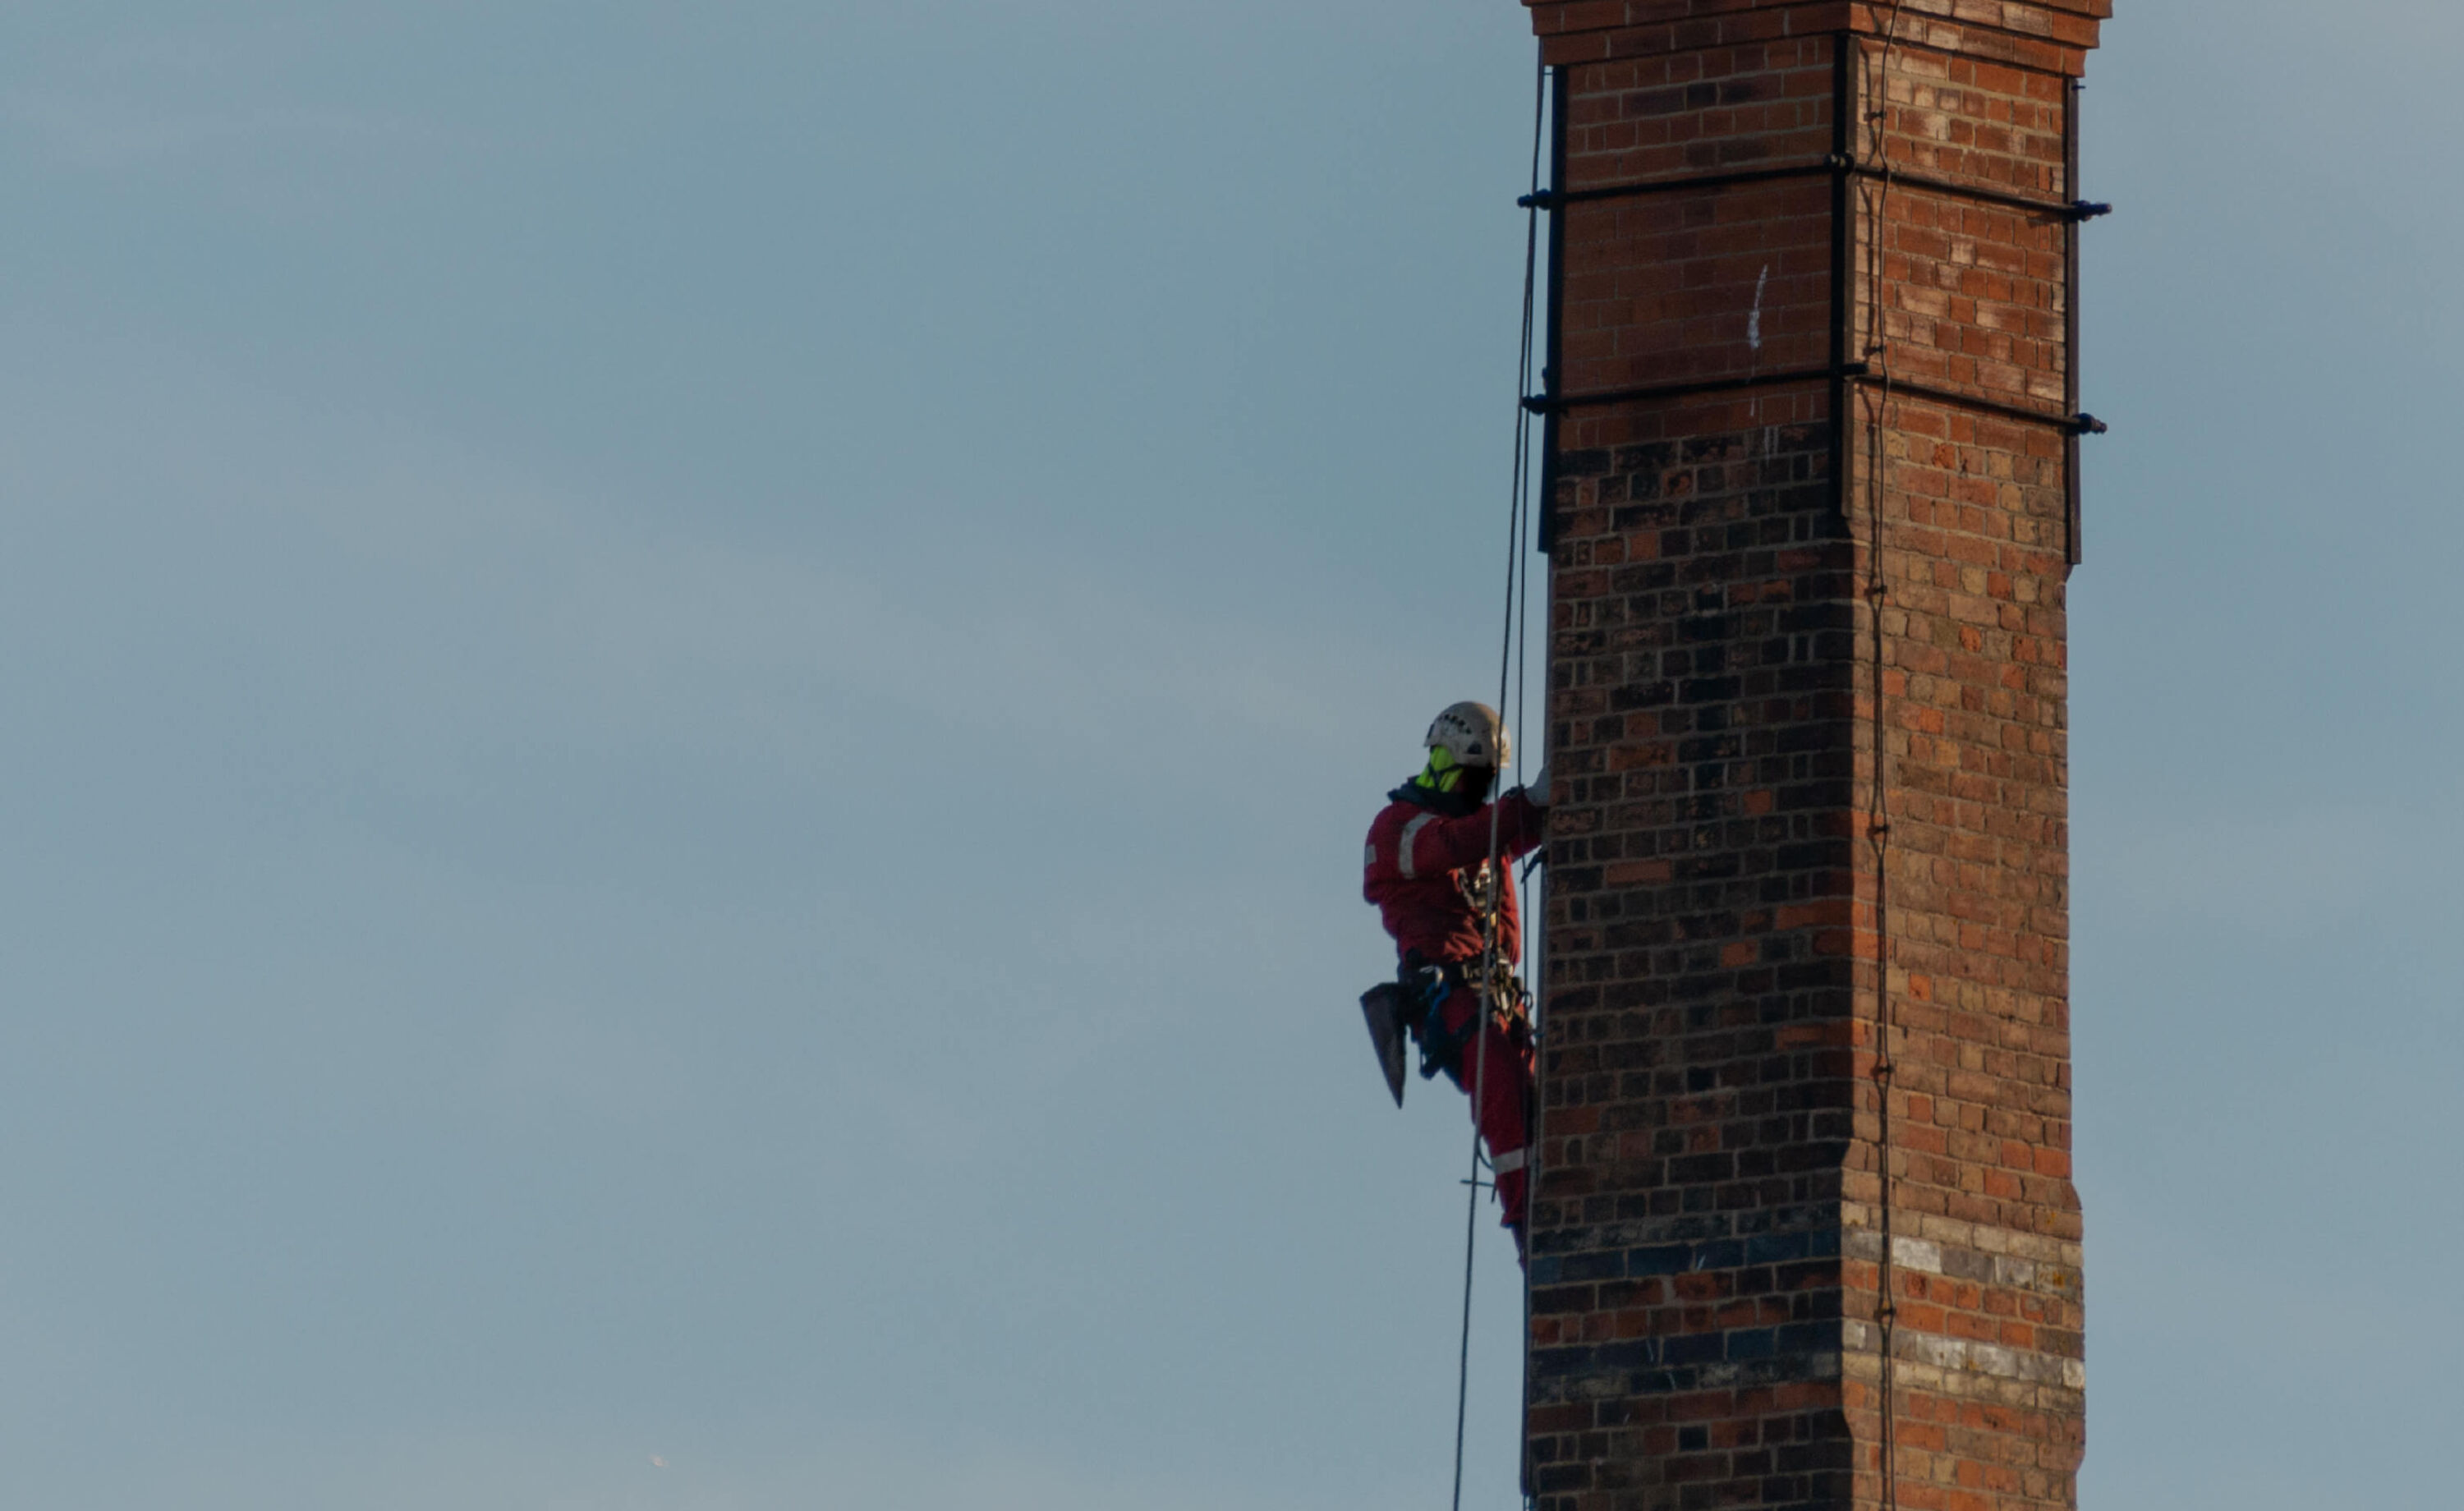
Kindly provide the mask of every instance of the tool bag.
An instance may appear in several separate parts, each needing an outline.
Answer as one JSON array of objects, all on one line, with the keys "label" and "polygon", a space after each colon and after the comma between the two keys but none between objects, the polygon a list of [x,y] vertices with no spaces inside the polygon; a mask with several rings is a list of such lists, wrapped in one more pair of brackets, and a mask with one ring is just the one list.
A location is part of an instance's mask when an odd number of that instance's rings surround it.
[{"label": "tool bag", "polygon": [[[1398,1108],[1402,1105],[1404,1086],[1403,1039],[1407,1036],[1419,1047],[1420,1078],[1431,1079],[1443,1071],[1461,1086],[1463,1052],[1484,1019],[1481,1012],[1467,1015],[1459,1029],[1449,1030],[1443,1024],[1442,1003],[1457,990],[1477,989],[1478,962],[1429,962],[1415,950],[1400,961],[1396,981],[1372,988],[1359,1000],[1382,1075]],[[1486,993],[1487,1017],[1519,1050],[1529,1043],[1529,996],[1523,982],[1507,964],[1499,961]]]}]

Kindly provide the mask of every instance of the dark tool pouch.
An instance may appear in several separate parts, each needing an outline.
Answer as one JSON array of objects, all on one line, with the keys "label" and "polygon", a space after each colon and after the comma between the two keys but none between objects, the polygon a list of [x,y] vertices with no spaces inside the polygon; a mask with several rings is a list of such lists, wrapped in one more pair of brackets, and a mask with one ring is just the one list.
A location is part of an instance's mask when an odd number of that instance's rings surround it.
[{"label": "dark tool pouch", "polygon": [[[1419,1074],[1429,1080],[1442,1072],[1461,1084],[1463,1052],[1479,1031],[1484,1015],[1476,1011],[1467,1015],[1459,1029],[1445,1028],[1441,1004],[1457,990],[1477,990],[1478,963],[1432,963],[1414,952],[1407,953],[1398,967],[1397,984],[1408,1005],[1403,1016],[1419,1052]],[[1529,1020],[1524,985],[1508,967],[1498,967],[1487,1014],[1518,1047],[1529,1042]]]},{"label": "dark tool pouch", "polygon": [[1418,1010],[1402,988],[1393,983],[1381,983],[1360,996],[1365,1022],[1386,1084],[1398,1109],[1403,1105],[1405,1081],[1404,1039]]}]

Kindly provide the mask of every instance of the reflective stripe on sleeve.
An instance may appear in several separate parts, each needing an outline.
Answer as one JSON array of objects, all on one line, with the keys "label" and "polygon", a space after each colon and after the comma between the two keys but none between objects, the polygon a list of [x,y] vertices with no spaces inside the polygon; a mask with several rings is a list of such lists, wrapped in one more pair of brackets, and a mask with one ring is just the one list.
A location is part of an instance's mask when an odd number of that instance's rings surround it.
[{"label": "reflective stripe on sleeve", "polygon": [[1491,1167],[1494,1173],[1501,1174],[1519,1172],[1525,1169],[1528,1155],[1528,1148],[1492,1156]]},{"label": "reflective stripe on sleeve", "polygon": [[1435,821],[1436,815],[1422,814],[1409,821],[1401,831],[1398,851],[1397,865],[1400,875],[1407,880],[1418,879],[1414,851],[1416,836],[1420,830]]}]

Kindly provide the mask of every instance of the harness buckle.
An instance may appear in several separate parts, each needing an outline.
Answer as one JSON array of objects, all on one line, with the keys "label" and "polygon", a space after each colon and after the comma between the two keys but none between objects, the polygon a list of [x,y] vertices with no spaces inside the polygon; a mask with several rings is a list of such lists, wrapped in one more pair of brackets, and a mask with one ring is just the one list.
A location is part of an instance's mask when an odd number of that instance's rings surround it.
[{"label": "harness buckle", "polygon": [[[1461,1084],[1463,1051],[1485,1022],[1492,1023],[1514,1044],[1529,1042],[1529,990],[1511,967],[1500,960],[1486,983],[1480,980],[1477,962],[1429,962],[1416,951],[1407,953],[1397,970],[1397,983],[1404,996],[1402,1018],[1419,1051],[1421,1079],[1433,1079],[1441,1071]],[[1442,1005],[1455,992],[1468,989],[1478,992],[1481,1004],[1457,1029],[1446,1029]]]}]

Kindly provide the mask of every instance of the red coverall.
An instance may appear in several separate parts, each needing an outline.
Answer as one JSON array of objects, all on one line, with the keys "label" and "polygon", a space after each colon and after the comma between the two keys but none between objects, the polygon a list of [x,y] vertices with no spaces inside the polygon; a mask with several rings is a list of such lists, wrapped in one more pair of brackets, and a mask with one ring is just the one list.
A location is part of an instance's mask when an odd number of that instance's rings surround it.
[{"label": "red coverall", "polygon": [[[1500,876],[1498,959],[1510,965],[1521,957],[1520,925],[1511,862],[1538,846],[1544,837],[1545,812],[1517,790],[1463,817],[1446,817],[1417,801],[1422,791],[1409,786],[1396,790],[1368,833],[1363,896],[1379,909],[1384,926],[1401,953],[1416,950],[1431,963],[1462,965],[1476,978],[1484,953],[1482,923],[1468,887],[1488,862],[1494,807]],[[1463,1049],[1458,1084],[1478,1098],[1473,1120],[1488,1149],[1506,1225],[1520,1230],[1525,1222],[1527,1115],[1534,1069],[1527,1035],[1519,1046],[1490,1019]],[[1447,1031],[1459,1034],[1480,1009],[1479,993],[1465,985],[1449,992],[1438,1009]]]}]

